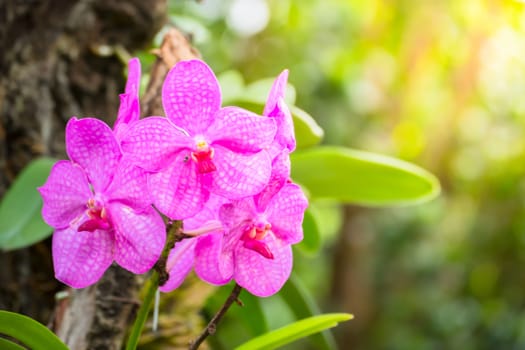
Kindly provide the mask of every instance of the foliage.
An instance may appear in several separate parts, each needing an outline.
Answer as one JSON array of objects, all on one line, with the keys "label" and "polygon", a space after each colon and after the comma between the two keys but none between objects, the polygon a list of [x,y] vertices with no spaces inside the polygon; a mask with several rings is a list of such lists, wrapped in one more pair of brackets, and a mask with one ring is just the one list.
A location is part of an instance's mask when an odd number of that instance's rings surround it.
[{"label": "foliage", "polygon": [[[56,349],[57,350],[67,350],[67,348],[54,333],[38,322],[26,316],[8,311],[0,310],[0,334],[9,336],[21,342],[25,345],[34,350]],[[17,345],[7,340],[0,339],[0,345],[2,345],[2,349],[20,349]]]},{"label": "foliage", "polygon": [[254,338],[235,349],[239,350],[274,349],[306,336],[320,331],[324,329],[336,326],[338,322],[345,321],[351,319],[353,316],[349,314],[325,314],[323,315],[313,316],[293,323],[258,337]]},{"label": "foliage", "polygon": [[[210,6],[171,1],[173,21],[194,33],[199,48],[216,70],[239,70],[248,82],[273,75],[286,66],[290,71],[290,81],[296,88],[296,103],[312,115],[325,132],[324,143],[396,156],[419,164],[437,174],[444,188],[442,198],[415,208],[360,210],[357,216],[348,219],[354,224],[350,237],[364,246],[365,251],[352,283],[370,292],[365,299],[359,294],[347,294],[346,305],[367,305],[368,315],[359,315],[350,327],[359,327],[359,335],[350,336],[357,349],[461,348],[466,349],[520,348],[524,345],[522,305],[524,301],[519,266],[524,262],[525,228],[523,175],[525,171],[524,114],[525,48],[523,44],[525,5],[520,1],[442,1],[438,2],[313,0],[300,2],[283,0],[268,1],[270,17],[266,27],[255,35],[241,36],[231,26],[229,1],[206,1]],[[335,204],[315,203],[321,234],[322,244],[318,255],[301,256],[295,268],[322,305],[334,305],[327,295],[335,282],[325,278],[336,268],[329,254],[336,250],[337,226],[331,218],[342,215]]]},{"label": "foliage", "polygon": [[0,249],[5,250],[10,250],[28,246],[45,238],[52,233],[52,229],[43,222],[41,214],[42,202],[36,188],[42,185],[49,174],[51,168],[56,160],[48,158],[41,158],[35,160],[22,171],[13,184],[5,194],[0,203]]}]

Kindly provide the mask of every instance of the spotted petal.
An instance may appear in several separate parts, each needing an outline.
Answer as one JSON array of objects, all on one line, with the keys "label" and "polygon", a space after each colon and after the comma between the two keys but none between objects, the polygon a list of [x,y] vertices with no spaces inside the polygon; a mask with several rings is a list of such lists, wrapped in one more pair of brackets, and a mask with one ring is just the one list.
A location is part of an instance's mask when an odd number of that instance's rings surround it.
[{"label": "spotted petal", "polygon": [[280,98],[284,98],[286,90],[287,83],[289,71],[285,69],[275,80],[269,93],[266,104],[264,110],[263,115],[268,116],[273,112],[275,108],[277,108],[278,101]]},{"label": "spotted petal", "polygon": [[112,179],[121,156],[120,150],[112,130],[101,120],[92,118],[78,119],[74,117],[69,120],[66,129],[66,149],[70,159],[74,162],[79,164],[85,171],[91,184],[96,192],[103,192]]},{"label": "spotted petal", "polygon": [[247,197],[242,199],[235,201],[231,203],[227,203],[223,205],[219,208],[218,216],[221,221],[223,225],[228,231],[233,229],[241,223],[246,221],[250,221],[256,214],[256,209],[252,197]]},{"label": "spotted petal", "polygon": [[209,198],[203,207],[193,216],[184,220],[184,230],[195,230],[200,228],[203,226],[208,226],[207,224],[214,221],[219,220],[219,209],[223,204],[227,203],[227,199],[218,195],[210,194]]},{"label": "spotted petal", "polygon": [[273,119],[263,117],[238,107],[226,107],[219,110],[213,123],[207,132],[207,138],[213,143],[217,143],[237,152],[246,153],[257,152],[269,146],[275,135],[277,128]]},{"label": "spotted petal", "polygon": [[128,61],[128,75],[126,84],[125,89],[125,93],[126,93],[138,98],[140,89],[141,69],[140,60],[135,57]]},{"label": "spotted petal", "polygon": [[160,256],[165,243],[166,236],[164,223],[161,217],[153,208],[149,208],[141,212],[137,212],[132,208],[118,202],[114,202],[109,205],[110,216],[115,230],[115,244],[114,259],[119,265],[132,272],[138,274],[147,272],[156,262]]},{"label": "spotted petal", "polygon": [[218,82],[214,74],[204,61],[196,60],[178,62],[168,73],[165,79],[162,90],[162,96],[163,106],[167,117],[178,126],[189,132],[190,135],[196,135],[205,132],[212,122],[215,114],[219,109],[221,104],[221,94]]},{"label": "spotted petal", "polygon": [[170,252],[167,261],[166,268],[169,275],[169,279],[164,285],[158,288],[163,292],[169,292],[179,287],[192,269],[194,261],[194,249],[198,238],[193,238],[189,239],[185,239],[176,243],[174,248]]},{"label": "spotted petal", "polygon": [[269,203],[266,211],[269,222],[272,224],[272,230],[277,237],[290,244],[298,243],[303,237],[302,224],[304,213],[309,203],[298,185],[289,183],[284,186],[272,199]]},{"label": "spotted petal", "polygon": [[201,175],[197,174],[195,163],[187,160],[188,155],[185,155],[184,152],[180,152],[172,163],[165,169],[157,173],[150,175],[149,182],[149,189],[152,195],[154,203],[158,210],[172,219],[181,220],[195,215],[202,207],[209,197],[209,192],[204,189],[202,183]]},{"label": "spotted petal", "polygon": [[147,179],[148,173],[144,170],[134,165],[124,156],[119,165],[114,179],[105,193],[107,197],[111,199],[111,201],[118,201],[136,209],[144,208],[150,206],[152,203],[152,199],[147,187]]},{"label": "spotted petal", "polygon": [[138,121],[140,117],[140,111],[139,94],[141,70],[140,61],[136,58],[132,58],[128,63],[128,77],[125,89],[125,93],[120,95],[120,104],[118,114],[114,126],[115,137],[120,141],[123,136],[131,123]]},{"label": "spotted petal", "polygon": [[113,243],[113,239],[110,233],[106,231],[97,230],[93,232],[87,232],[85,231],[77,232],[76,227],[69,227],[65,229],[55,231],[52,241],[53,259],[55,273],[55,277],[62,282],[74,288],[84,288],[98,281],[113,261],[113,255],[112,251]]},{"label": "spotted petal", "polygon": [[49,225],[55,228],[65,228],[86,209],[86,204],[91,195],[89,185],[85,174],[79,166],[67,161],[59,161],[54,165],[46,182],[39,190],[43,200],[42,216],[45,222]]},{"label": "spotted petal", "polygon": [[236,251],[235,258],[235,269],[234,278],[236,282],[251,293],[257,296],[264,297],[270,296],[279,291],[289,277],[292,269],[292,253],[291,246],[283,243],[272,235],[268,234],[263,240],[273,255],[274,259],[267,259],[260,254],[252,250],[239,246]]},{"label": "spotted petal", "polygon": [[217,171],[212,173],[213,179],[209,188],[211,192],[233,200],[256,194],[262,190],[269,180],[271,172],[271,162],[268,154],[264,151],[248,156],[236,153],[225,147],[216,145],[214,162],[217,167]]},{"label": "spotted petal", "polygon": [[265,188],[258,194],[254,198],[257,207],[261,212],[265,210],[268,204],[272,199],[275,194],[285,185],[290,178],[290,160],[289,155],[287,150],[283,150],[272,160],[272,171],[269,182]]},{"label": "spotted petal", "polygon": [[184,149],[189,148],[193,145],[193,141],[178,128],[165,118],[159,117],[150,117],[141,120],[131,126],[121,142],[121,146],[124,154],[128,155],[131,161],[138,166],[148,171],[158,171],[167,167],[171,164],[178,153]]},{"label": "spotted petal", "polygon": [[278,100],[277,107],[269,116],[276,121],[278,130],[275,136],[275,143],[291,152],[295,151],[296,145],[295,134],[294,130],[293,119],[290,111],[283,98]]},{"label": "spotted petal", "polygon": [[209,234],[201,237],[200,236],[195,249],[195,272],[201,279],[211,284],[220,285],[224,284],[231,280],[234,271],[233,260],[233,252],[224,250],[223,243],[223,232]]}]

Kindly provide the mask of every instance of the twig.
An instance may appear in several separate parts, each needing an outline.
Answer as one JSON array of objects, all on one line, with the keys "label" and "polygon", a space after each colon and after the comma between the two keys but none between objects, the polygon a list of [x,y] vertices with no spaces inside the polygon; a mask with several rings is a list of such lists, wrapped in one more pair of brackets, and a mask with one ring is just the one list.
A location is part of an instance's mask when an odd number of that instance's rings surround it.
[{"label": "twig", "polygon": [[182,221],[176,220],[178,221],[169,221],[166,227],[167,234],[167,238],[165,246],[163,251],[159,259],[155,265],[154,269],[159,275],[159,286],[163,286],[169,278],[169,274],[166,270],[166,266],[169,253],[173,248],[175,244],[180,241],[184,238],[184,234],[182,232]]},{"label": "twig", "polygon": [[239,303],[238,297],[242,289],[242,287],[236,284],[229,296],[219,311],[217,312],[197,339],[190,343],[189,350],[196,350],[205,339],[210,335],[215,333],[218,324],[227,311],[234,302]]}]

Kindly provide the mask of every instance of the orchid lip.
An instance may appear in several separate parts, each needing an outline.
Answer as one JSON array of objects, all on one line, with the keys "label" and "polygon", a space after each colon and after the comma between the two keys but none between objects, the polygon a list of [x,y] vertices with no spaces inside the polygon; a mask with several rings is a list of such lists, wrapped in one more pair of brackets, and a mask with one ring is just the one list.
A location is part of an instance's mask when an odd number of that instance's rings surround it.
[{"label": "orchid lip", "polygon": [[252,250],[258,253],[264,257],[268,259],[274,259],[274,256],[267,244],[263,240],[271,229],[271,224],[267,223],[259,222],[249,227],[244,233],[240,239],[244,242],[243,246],[248,249]]},{"label": "orchid lip", "polygon": [[97,230],[107,230],[111,228],[111,225],[108,219],[106,208],[101,205],[94,198],[90,198],[87,203],[88,208],[85,213],[89,218],[86,220],[77,227],[77,232],[85,231],[89,232],[93,232]]}]

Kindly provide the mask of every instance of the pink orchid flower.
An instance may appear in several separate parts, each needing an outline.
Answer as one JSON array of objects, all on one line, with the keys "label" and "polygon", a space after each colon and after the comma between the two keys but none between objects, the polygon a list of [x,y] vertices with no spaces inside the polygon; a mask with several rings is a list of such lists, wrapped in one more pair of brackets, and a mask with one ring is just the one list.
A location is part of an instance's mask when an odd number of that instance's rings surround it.
[{"label": "pink orchid flower", "polygon": [[195,244],[195,271],[200,278],[212,284],[223,284],[233,279],[252,294],[263,297],[273,295],[283,286],[290,274],[292,267],[292,252],[291,245],[299,242],[303,239],[302,222],[308,202],[299,186],[289,181],[289,158],[286,150],[274,159],[272,176],[267,187],[259,194],[224,204],[219,211],[219,217],[224,228],[223,234],[211,234],[201,237]]},{"label": "pink orchid flower", "polygon": [[295,150],[296,144],[293,121],[291,113],[287,105],[284,101],[288,76],[288,70],[284,70],[276,79],[273,84],[266,102],[263,115],[271,118],[276,121],[277,127],[277,131],[273,142],[269,150],[272,160],[275,156],[279,155],[282,149],[286,149],[290,153]]},{"label": "pink orchid flower", "polygon": [[149,187],[153,197],[155,207],[172,219],[183,219],[195,215],[213,193],[232,199],[237,199],[255,194],[261,191],[268,181],[271,171],[271,160],[265,149],[269,147],[274,138],[276,127],[274,120],[262,117],[238,107],[221,107],[221,91],[215,75],[205,63],[199,60],[178,62],[169,72],[163,85],[162,98],[166,117],[151,117],[143,119],[131,126],[122,142],[122,150],[128,154],[134,163],[152,173],[149,180]]},{"label": "pink orchid flower", "polygon": [[110,265],[114,261],[129,271],[139,274],[148,271],[158,259],[165,243],[165,230],[162,218],[152,207],[150,198],[145,192],[147,176],[144,171],[122,160],[122,155],[115,134],[103,121],[91,118],[81,119],[71,118],[66,127],[66,150],[71,161],[60,161],[55,164],[46,183],[39,189],[44,201],[42,213],[45,222],[55,228],[52,245],[55,274],[57,279],[74,288],[83,288],[96,282]]}]

